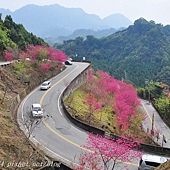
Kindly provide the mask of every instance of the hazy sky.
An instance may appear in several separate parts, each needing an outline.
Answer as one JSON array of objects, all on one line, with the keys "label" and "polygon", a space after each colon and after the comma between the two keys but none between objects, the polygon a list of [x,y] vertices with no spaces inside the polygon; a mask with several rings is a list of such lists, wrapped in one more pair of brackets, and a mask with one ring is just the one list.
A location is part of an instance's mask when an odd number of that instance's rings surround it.
[{"label": "hazy sky", "polygon": [[103,18],[112,14],[118,13],[122,14],[128,18],[133,22],[141,17],[142,17],[149,21],[152,20],[156,22],[156,23],[160,23],[164,25],[170,24],[170,0],[0,0],[0,8],[10,9],[8,10],[14,11],[28,4],[35,4],[41,6],[54,4],[58,4],[65,7],[74,8],[81,8],[87,13],[92,14],[96,14],[100,17]]}]

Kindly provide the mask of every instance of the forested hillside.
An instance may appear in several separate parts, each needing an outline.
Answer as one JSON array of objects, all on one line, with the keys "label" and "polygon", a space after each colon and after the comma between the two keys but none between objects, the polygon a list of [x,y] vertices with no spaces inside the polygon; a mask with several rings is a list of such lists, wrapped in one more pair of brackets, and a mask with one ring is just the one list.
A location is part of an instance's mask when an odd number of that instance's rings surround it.
[{"label": "forested hillside", "polygon": [[[0,60],[3,60],[2,55],[5,50],[11,51],[11,52],[18,54],[19,50],[24,50],[27,45],[29,44],[34,45],[47,45],[44,41],[43,39],[37,37],[31,33],[30,33],[24,28],[22,24],[17,24],[14,22],[13,21],[11,16],[10,15],[5,17],[4,22],[1,18],[2,15],[0,13],[0,57],[1,55]],[[15,59],[15,56],[14,57]]]},{"label": "forested hillside", "polygon": [[161,81],[169,85],[170,85],[170,27],[169,25],[165,26],[157,24],[153,21],[148,21],[142,18],[140,18],[134,22],[134,25],[129,26],[127,29],[117,32],[109,36],[105,37],[99,39],[89,35],[85,40],[83,37],[78,37],[75,39],[66,41],[62,44],[54,44],[54,48],[63,50],[65,53],[75,59],[81,59],[86,56],[86,60],[90,60],[93,62],[95,70],[101,70],[105,71],[109,73],[118,79],[125,79],[130,82],[136,86],[144,86],[146,80]]}]

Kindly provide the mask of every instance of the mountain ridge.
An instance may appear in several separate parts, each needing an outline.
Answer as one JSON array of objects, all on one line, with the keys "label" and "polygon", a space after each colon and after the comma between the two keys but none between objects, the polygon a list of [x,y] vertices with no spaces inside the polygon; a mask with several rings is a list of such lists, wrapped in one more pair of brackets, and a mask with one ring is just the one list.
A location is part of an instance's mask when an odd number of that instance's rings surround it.
[{"label": "mountain ridge", "polygon": [[[106,37],[98,38],[93,36],[89,36],[85,39],[77,38],[74,40],[66,41],[62,44],[54,44],[53,48],[59,49],[63,51],[69,56],[76,59],[76,58],[80,59],[84,56],[93,63],[95,70],[102,70],[111,74],[117,79],[122,79],[124,78],[129,80],[137,86],[145,86],[145,79],[156,81],[158,80],[170,85],[170,81],[168,78],[170,75],[170,26],[164,26],[160,24],[157,24],[153,21],[148,21],[143,18],[140,18],[134,22],[134,25],[131,25],[127,28],[121,31],[119,31]],[[75,51],[77,55],[75,57]]]},{"label": "mountain ridge", "polygon": [[[1,12],[4,19],[6,15],[11,15],[13,19],[16,23],[20,23],[23,24],[26,29],[36,35],[43,38],[46,37],[50,37],[67,36],[71,34],[76,30],[81,29],[91,29],[95,31],[105,29],[124,27],[126,27],[133,23],[127,18],[121,14],[116,14],[115,18],[113,13],[112,15],[111,15],[102,19],[98,16],[95,14],[88,14],[85,12],[80,8],[66,8],[61,6],[57,4],[41,6],[29,4],[13,12],[7,9],[0,8],[0,14]],[[122,20],[122,24],[121,24],[117,21],[115,20]],[[115,25],[116,21],[119,25]],[[120,17],[117,19],[116,16]]]}]

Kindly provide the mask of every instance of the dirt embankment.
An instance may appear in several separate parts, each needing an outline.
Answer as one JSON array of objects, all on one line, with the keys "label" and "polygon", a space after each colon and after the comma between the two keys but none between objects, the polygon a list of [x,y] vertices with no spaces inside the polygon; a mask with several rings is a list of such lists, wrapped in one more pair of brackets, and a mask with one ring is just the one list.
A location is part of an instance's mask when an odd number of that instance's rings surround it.
[{"label": "dirt embankment", "polygon": [[[32,146],[29,142],[29,140],[25,137],[24,133],[20,130],[16,121],[16,114],[12,114],[10,108],[11,103],[14,97],[22,91],[28,84],[21,82],[21,80],[16,77],[11,66],[7,66],[5,67],[0,69],[0,137],[1,135],[0,144],[0,169],[6,169],[7,166],[10,165],[12,166],[11,169],[18,169],[18,167],[16,167],[20,164],[28,166],[25,168],[32,168],[33,163],[39,163],[44,162],[45,165],[46,158],[44,154],[33,147]],[[49,71],[48,75],[52,75],[49,69]],[[37,73],[36,76],[42,76]],[[34,74],[34,79],[36,79],[35,75]],[[55,74],[58,74],[57,70]]]}]

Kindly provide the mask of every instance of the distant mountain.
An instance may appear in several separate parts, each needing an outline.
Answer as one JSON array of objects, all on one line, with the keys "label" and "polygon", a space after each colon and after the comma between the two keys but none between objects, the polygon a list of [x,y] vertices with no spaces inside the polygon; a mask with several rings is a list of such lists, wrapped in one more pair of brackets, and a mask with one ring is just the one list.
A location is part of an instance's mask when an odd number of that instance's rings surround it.
[{"label": "distant mountain", "polygon": [[109,16],[104,18],[103,21],[105,24],[106,25],[107,25],[111,27],[116,29],[120,29],[122,27],[127,27],[131,24],[133,24],[128,21],[130,20],[123,15],[118,13],[117,14],[113,14]]},{"label": "distant mountain", "polygon": [[114,14],[103,19],[102,19],[98,16],[93,14],[89,14],[85,13],[82,9],[78,8],[66,8],[56,4],[54,5],[45,6],[29,5],[25,6],[13,12],[0,8],[0,13],[2,13],[2,18],[5,18],[6,15],[11,15],[14,21],[14,22],[23,24],[24,27],[30,32],[31,32],[37,36],[44,38],[46,37],[50,37],[67,36],[72,34],[75,30],[84,29],[91,30],[95,31],[105,29],[115,28],[117,29],[121,27],[126,27],[132,24],[132,22],[121,14]]},{"label": "distant mountain", "polygon": [[12,15],[13,11],[12,13],[9,9],[6,9],[0,8],[0,12],[2,15],[2,17],[0,18],[4,19],[6,15]]},{"label": "distant mountain", "polygon": [[55,42],[56,43],[63,43],[61,42],[65,41],[72,39],[75,39],[77,37],[83,37],[85,40],[88,35],[92,35],[97,38],[105,37],[114,33],[117,31],[121,30],[122,29],[117,30],[113,28],[109,28],[111,29],[105,29],[96,31],[89,29],[82,29],[76,30],[70,35],[66,36],[52,37],[44,38],[44,39],[49,45],[53,46]]}]

